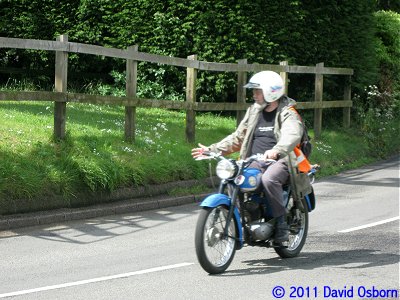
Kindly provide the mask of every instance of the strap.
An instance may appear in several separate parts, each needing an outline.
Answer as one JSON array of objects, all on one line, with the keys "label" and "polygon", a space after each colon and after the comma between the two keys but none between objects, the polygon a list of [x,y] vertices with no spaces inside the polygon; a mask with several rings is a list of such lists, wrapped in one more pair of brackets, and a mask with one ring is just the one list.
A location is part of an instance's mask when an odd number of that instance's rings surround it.
[{"label": "strap", "polygon": [[[305,141],[309,141],[310,139],[310,137],[308,135],[307,128],[301,116],[298,112],[294,107],[295,106],[289,106],[289,108],[287,108],[295,112],[298,116],[302,124],[303,128],[303,133],[302,140]],[[299,143],[298,147],[300,145]]]},{"label": "strap", "polygon": [[[295,202],[299,201],[297,190],[297,187],[295,183],[294,178],[295,174],[292,173],[294,172],[290,172],[289,177],[290,184],[291,188],[292,189],[294,193],[292,194]],[[290,170],[295,172],[294,167],[293,169],[292,161],[290,155],[288,155],[289,165]]]},{"label": "strap", "polygon": [[293,111],[297,114],[300,119],[301,122],[303,123],[302,117],[301,116],[295,108],[294,106],[289,106],[288,110],[289,109]]}]

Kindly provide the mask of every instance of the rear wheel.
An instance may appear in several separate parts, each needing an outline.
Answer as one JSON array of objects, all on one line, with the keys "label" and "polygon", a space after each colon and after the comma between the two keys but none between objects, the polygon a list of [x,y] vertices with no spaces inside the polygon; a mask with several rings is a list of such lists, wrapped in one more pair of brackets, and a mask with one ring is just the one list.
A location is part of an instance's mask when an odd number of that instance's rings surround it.
[{"label": "rear wheel", "polygon": [[288,208],[289,210],[288,219],[287,217],[290,232],[289,233],[289,238],[288,247],[278,247],[274,248],[276,252],[280,257],[285,258],[290,258],[298,256],[302,249],[305,243],[308,231],[308,212],[306,203],[304,199],[302,199],[303,210],[294,206],[294,201],[292,197],[289,200]]},{"label": "rear wheel", "polygon": [[233,259],[235,252],[236,239],[237,235],[235,223],[232,218],[228,229],[228,236],[224,236],[224,230],[226,226],[228,214],[227,208],[223,206],[217,206],[219,207],[211,208],[205,207],[200,213],[196,228],[195,237],[195,245],[197,257],[200,264],[204,270],[211,274],[216,274],[224,272],[229,266]]}]

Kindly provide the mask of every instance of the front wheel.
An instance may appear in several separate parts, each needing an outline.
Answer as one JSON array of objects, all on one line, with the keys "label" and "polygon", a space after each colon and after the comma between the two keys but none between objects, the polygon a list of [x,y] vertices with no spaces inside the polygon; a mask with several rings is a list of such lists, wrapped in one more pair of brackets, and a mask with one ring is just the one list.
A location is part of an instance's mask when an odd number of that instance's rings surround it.
[{"label": "front wheel", "polygon": [[289,200],[288,206],[289,212],[287,216],[288,224],[290,229],[288,247],[278,247],[274,248],[276,252],[280,257],[285,258],[292,258],[298,256],[302,249],[305,243],[308,231],[308,212],[306,203],[303,197],[302,201],[303,209],[297,208],[294,205],[294,201],[292,197]]},{"label": "front wheel", "polygon": [[233,219],[230,220],[228,231],[228,236],[224,236],[224,231],[226,226],[228,215],[228,211],[226,207],[222,206],[217,206],[219,207],[211,208],[205,207],[200,213],[196,228],[195,237],[195,245],[197,257],[200,264],[204,270],[211,274],[218,274],[224,272],[229,266],[233,259],[235,252],[236,239],[237,235],[235,223]]}]

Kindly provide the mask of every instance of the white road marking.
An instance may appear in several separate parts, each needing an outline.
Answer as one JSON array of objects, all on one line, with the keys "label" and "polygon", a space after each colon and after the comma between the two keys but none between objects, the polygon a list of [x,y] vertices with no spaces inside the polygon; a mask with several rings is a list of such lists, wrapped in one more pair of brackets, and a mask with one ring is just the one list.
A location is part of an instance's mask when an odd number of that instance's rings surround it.
[{"label": "white road marking", "polygon": [[391,222],[398,220],[400,220],[400,216],[395,217],[377,222],[372,223],[360,226],[347,229],[339,231],[337,232],[341,233],[345,233],[359,230],[375,226]]},{"label": "white road marking", "polygon": [[42,287],[31,289],[12,292],[0,294],[0,298],[3,298],[15,296],[40,292],[45,291],[65,288],[68,287],[83,285],[93,283],[111,280],[115,279],[131,277],[132,276],[150,273],[162,271],[172,269],[179,268],[195,264],[193,263],[181,263],[179,264],[171,265],[159,267],[137,271],[126,273],[108,276],[101,277],[90,279],[72,282],[61,284]]}]

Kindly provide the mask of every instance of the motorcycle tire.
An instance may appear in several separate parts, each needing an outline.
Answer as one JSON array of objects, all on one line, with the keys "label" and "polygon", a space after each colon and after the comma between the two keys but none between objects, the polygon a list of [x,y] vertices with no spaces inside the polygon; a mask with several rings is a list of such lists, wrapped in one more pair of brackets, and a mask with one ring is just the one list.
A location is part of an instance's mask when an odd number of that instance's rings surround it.
[{"label": "motorcycle tire", "polygon": [[195,232],[195,247],[198,260],[203,269],[210,274],[218,274],[224,272],[229,266],[233,259],[236,249],[236,242],[237,236],[236,225],[234,219],[231,219],[228,231],[228,237],[223,237],[228,214],[228,209],[224,206],[219,206],[214,208],[204,207],[200,213]]},{"label": "motorcycle tire", "polygon": [[289,234],[289,242],[287,247],[280,246],[274,248],[277,254],[282,258],[292,258],[298,256],[302,249],[306,241],[308,230],[308,222],[309,222],[307,206],[304,197],[302,200],[302,204],[303,208],[298,208],[294,206],[294,201],[292,197],[289,200],[288,206],[290,206],[288,216],[288,220],[292,220],[290,225],[290,222],[288,222],[289,228],[291,228]]}]

